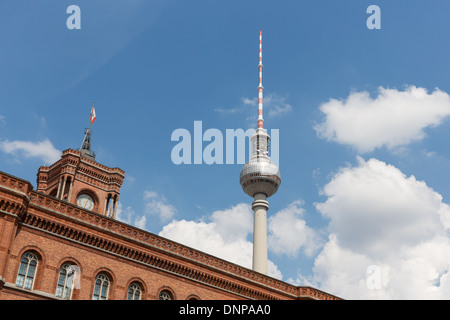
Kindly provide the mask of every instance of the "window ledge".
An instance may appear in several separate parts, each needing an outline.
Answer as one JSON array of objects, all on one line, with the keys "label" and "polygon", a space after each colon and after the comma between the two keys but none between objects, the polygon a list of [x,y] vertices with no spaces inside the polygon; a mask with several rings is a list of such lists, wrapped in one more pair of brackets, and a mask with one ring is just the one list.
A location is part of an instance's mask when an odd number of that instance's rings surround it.
[{"label": "window ledge", "polygon": [[[13,291],[17,291],[21,293],[21,295],[37,296],[45,299],[60,300],[64,300],[60,298],[59,298],[52,294],[43,291],[37,290],[31,290],[25,289],[18,287],[14,284],[10,283],[4,281],[4,279],[0,279],[0,283],[3,282],[4,284],[4,288],[7,288]],[[0,286],[1,288],[1,283]]]}]

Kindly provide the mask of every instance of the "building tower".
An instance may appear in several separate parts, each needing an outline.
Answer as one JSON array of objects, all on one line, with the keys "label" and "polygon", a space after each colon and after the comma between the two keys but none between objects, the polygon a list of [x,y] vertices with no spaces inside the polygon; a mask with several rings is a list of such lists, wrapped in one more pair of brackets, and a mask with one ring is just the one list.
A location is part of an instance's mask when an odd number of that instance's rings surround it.
[{"label": "building tower", "polygon": [[279,168],[270,160],[269,153],[270,138],[263,126],[263,97],[262,74],[262,31],[260,31],[259,48],[259,64],[258,107],[257,130],[251,137],[252,153],[249,160],[242,169],[240,175],[240,184],[246,194],[253,198],[252,209],[254,213],[253,248],[253,270],[267,275],[268,262],[267,255],[267,222],[266,213],[269,208],[267,198],[276,193],[281,182],[281,178]]},{"label": "building tower", "polygon": [[95,159],[95,154],[91,149],[91,126],[96,119],[94,105],[91,111],[89,128],[85,129],[85,134],[82,145],[79,150],[69,149],[63,151],[60,160],[49,166],[41,166],[38,171],[37,176],[37,191],[44,193],[82,208],[91,211],[104,215],[111,218],[116,218],[117,209],[121,186],[125,176],[125,172],[119,168],[111,168],[99,163]]}]

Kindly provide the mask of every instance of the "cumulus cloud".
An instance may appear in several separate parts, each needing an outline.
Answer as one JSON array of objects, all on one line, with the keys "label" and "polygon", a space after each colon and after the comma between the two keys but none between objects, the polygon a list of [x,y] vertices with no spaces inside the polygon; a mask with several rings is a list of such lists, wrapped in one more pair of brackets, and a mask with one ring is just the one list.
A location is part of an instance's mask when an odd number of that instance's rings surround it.
[{"label": "cumulus cloud", "polygon": [[[330,235],[327,242],[315,260],[314,269],[314,281],[320,287],[345,298],[356,299],[362,298],[405,299],[448,298],[450,283],[448,272],[450,268],[450,241],[448,236],[449,226],[450,208],[443,200],[441,195],[413,176],[408,177],[395,167],[375,159],[365,161],[359,157],[357,166],[344,168],[339,171],[323,189],[323,195],[327,197],[326,201],[316,204],[317,210],[329,220],[328,230]],[[371,286],[369,282],[375,278],[377,286]]]},{"label": "cumulus cloud", "polygon": [[137,228],[144,229],[146,228],[146,225],[147,219],[145,215],[142,216],[137,218],[136,217],[134,224]]},{"label": "cumulus cloud", "polygon": [[138,228],[142,229],[146,229],[146,223],[147,219],[145,215],[140,216],[135,213],[134,209],[130,206],[123,208],[122,204],[119,201],[117,209],[116,218],[116,219],[123,222],[128,224],[132,224]]},{"label": "cumulus cloud", "polygon": [[321,105],[320,109],[325,115],[325,120],[314,127],[319,137],[342,144],[350,145],[362,153],[372,151],[377,148],[385,147],[391,149],[423,139],[425,135],[424,128],[438,126],[450,113],[450,98],[448,94],[436,88],[432,93],[428,93],[426,89],[409,85],[404,91],[380,87],[376,98],[371,98],[368,92],[353,92],[344,100],[333,99]]},{"label": "cumulus cloud", "polygon": [[303,218],[304,213],[304,209],[302,208],[303,202],[299,200],[293,202],[286,207],[275,214],[270,216],[268,220],[268,234],[269,232],[268,243],[269,249],[273,252],[279,254],[284,254],[288,256],[296,257],[301,249],[306,255],[311,256],[321,247],[321,240],[316,231],[307,226],[306,222]]},{"label": "cumulus cloud", "polygon": [[[162,222],[166,222],[173,218],[177,211],[175,207],[169,203],[167,201],[165,197],[153,191],[145,191],[144,194],[145,207],[144,211],[146,214],[155,215],[159,217]],[[146,220],[142,220],[142,217],[139,225],[145,225]]]},{"label": "cumulus cloud", "polygon": [[161,223],[166,223],[176,215],[177,209],[171,204],[167,200],[164,196],[154,191],[146,190],[143,195],[143,211],[136,212],[131,206],[124,207],[120,201],[117,210],[116,219],[123,222],[144,230],[148,230],[147,221],[149,220],[155,222],[154,218],[156,217]]},{"label": "cumulus cloud", "polygon": [[20,157],[31,158],[38,158],[42,160],[47,164],[51,164],[55,162],[59,159],[61,155],[61,151],[55,148],[51,142],[47,139],[39,142],[21,141],[17,140],[13,141],[6,140],[0,141],[0,150],[5,153],[13,155],[16,159]]}]

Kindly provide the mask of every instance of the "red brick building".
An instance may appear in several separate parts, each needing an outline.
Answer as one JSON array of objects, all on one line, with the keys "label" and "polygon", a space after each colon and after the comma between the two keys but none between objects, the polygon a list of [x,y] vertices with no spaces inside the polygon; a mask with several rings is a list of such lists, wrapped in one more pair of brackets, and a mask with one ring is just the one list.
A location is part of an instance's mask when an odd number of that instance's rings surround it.
[{"label": "red brick building", "polygon": [[30,182],[0,171],[0,300],[55,299],[89,300],[94,299],[122,300],[129,299],[154,300],[160,299],[197,300],[247,300],[251,299],[268,300],[339,299],[332,295],[310,287],[300,287],[289,284],[126,224],[115,219],[118,199],[125,172],[118,168],[110,168],[95,161],[95,157],[89,147],[80,151],[69,149],[64,151],[60,160],[50,166],[40,167],[37,174],[37,186],[36,191]]}]

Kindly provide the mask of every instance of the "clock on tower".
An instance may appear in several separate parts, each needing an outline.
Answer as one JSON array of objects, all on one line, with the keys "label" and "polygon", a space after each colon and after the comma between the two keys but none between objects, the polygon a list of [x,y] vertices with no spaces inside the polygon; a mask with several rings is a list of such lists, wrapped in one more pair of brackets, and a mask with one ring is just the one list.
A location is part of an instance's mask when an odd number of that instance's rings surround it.
[{"label": "clock on tower", "polygon": [[87,194],[83,193],[78,196],[77,201],[78,206],[82,207],[88,210],[92,210],[94,207],[94,202],[92,198]]}]

